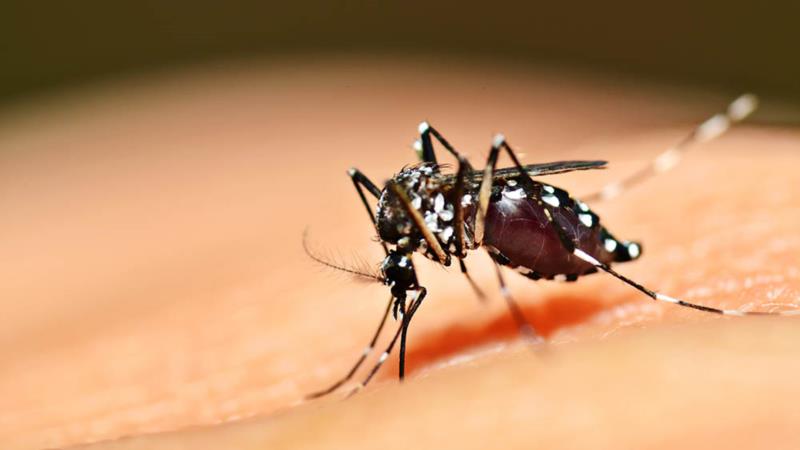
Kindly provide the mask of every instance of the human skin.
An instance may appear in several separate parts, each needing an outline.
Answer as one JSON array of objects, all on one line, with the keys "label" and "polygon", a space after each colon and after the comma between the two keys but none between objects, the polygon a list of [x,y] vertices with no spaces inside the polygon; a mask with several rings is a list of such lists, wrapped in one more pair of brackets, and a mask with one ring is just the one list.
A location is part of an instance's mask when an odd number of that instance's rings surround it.
[{"label": "human skin", "polygon": [[[654,302],[609,276],[594,274],[575,283],[534,282],[507,272],[510,289],[548,345],[530,349],[520,342],[503,303],[487,256],[477,251],[466,262],[490,299],[480,304],[455,266],[446,271],[417,257],[418,275],[430,294],[410,327],[407,381],[396,383],[397,363],[392,358],[366,390],[343,402],[345,391],[317,401],[303,402],[304,395],[334,382],[361,353],[388,299],[388,289],[318,267],[302,252],[301,235],[307,227],[313,249],[348,263],[355,251],[372,264],[382,258],[368,219],[345,172],[355,165],[379,184],[416,157],[410,147],[419,120],[427,119],[480,167],[494,132],[502,131],[527,162],[567,159],[608,159],[610,169],[546,178],[578,196],[630,173],[727,103],[724,96],[652,88],[531,69],[409,63],[357,59],[344,62],[300,63],[201,69],[97,87],[7,111],[0,119],[0,249],[0,315],[5,319],[0,330],[0,440],[10,448],[56,448],[126,437],[91,448],[399,448],[403,447],[590,448],[798,447],[798,318],[724,318]],[[800,159],[800,131],[761,125],[755,121],[692,151],[678,168],[639,186],[612,202],[591,205],[616,237],[643,241],[642,259],[617,266],[622,273],[668,295],[723,308],[793,310],[800,302],[798,186],[794,172]]]}]

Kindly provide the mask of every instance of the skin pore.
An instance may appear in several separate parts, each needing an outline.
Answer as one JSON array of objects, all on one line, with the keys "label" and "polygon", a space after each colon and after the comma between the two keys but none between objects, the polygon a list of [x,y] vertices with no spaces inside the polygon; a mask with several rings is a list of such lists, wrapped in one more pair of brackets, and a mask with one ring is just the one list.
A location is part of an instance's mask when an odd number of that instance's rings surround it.
[{"label": "skin pore", "polygon": [[[532,352],[519,342],[486,254],[472,253],[465,262],[489,299],[480,304],[455,265],[446,270],[415,257],[419,278],[429,293],[410,328],[407,381],[398,386],[395,354],[367,390],[343,402],[347,389],[311,403],[302,397],[339,379],[362,352],[389,298],[386,286],[358,282],[315,265],[301,250],[302,233],[308,226],[310,243],[329,257],[351,264],[360,257],[372,266],[382,260],[381,250],[345,170],[355,165],[378,184],[415,159],[411,146],[419,120],[428,120],[479,168],[484,163],[493,133],[502,131],[526,163],[573,159],[607,159],[609,170],[549,176],[545,180],[580,197],[634,171],[728,103],[728,97],[666,89],[633,88],[619,81],[516,68],[500,72],[492,67],[354,60],[203,69],[100,86],[6,111],[0,118],[0,201],[2,207],[0,313],[5,320],[0,333],[0,441],[15,449],[58,448],[96,442],[91,448],[385,448],[434,447],[705,448],[709,446],[791,448],[796,442],[799,325],[796,318],[723,318],[652,301],[609,276],[597,273],[572,283],[533,282],[506,270],[505,279],[527,318],[548,340],[547,348]],[[728,309],[795,309],[800,301],[800,219],[796,176],[800,131],[760,125],[754,121],[690,152],[679,166],[609,202],[590,205],[617,238],[643,241],[642,259],[615,266],[619,272],[665,294]],[[375,353],[355,379],[363,378],[398,323],[390,320]]]}]

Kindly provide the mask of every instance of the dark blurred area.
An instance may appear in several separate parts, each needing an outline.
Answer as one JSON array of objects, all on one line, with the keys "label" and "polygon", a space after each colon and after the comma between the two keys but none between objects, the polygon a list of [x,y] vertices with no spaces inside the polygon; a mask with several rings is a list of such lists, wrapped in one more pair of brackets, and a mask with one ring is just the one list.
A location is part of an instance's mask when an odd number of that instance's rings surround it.
[{"label": "dark blurred area", "polygon": [[0,19],[0,43],[3,65],[0,75],[0,104],[7,104],[42,93],[111,78],[193,63],[252,57],[267,59],[284,55],[309,55],[352,53],[434,56],[445,54],[456,57],[538,64],[554,64],[736,92],[745,89],[800,104],[800,60],[797,56],[800,39],[800,2],[788,0],[757,4],[750,2],[672,0],[668,2],[642,2],[630,0],[595,2],[530,2],[507,0],[490,2],[436,1],[376,2],[356,1],[272,2],[240,1],[236,2],[124,0],[111,1],[41,2],[6,0]]}]

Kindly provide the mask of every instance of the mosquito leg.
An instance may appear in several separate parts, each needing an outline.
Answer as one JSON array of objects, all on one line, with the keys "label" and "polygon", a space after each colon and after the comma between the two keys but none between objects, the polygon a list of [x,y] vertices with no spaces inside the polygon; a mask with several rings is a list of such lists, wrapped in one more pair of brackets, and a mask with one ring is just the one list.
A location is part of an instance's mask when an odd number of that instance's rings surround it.
[{"label": "mosquito leg", "polygon": [[[494,138],[492,147],[485,171],[484,176],[480,190],[478,222],[476,224],[476,231],[480,226],[481,232],[481,241],[483,234],[483,227],[485,219],[485,213],[491,192],[491,183],[494,168],[501,149],[504,149],[514,164],[516,169],[520,175],[520,181],[529,188],[535,183],[522,165],[516,155],[514,151],[507,143],[503,134],[497,134]],[[575,248],[576,243],[571,240],[567,235],[563,229],[557,225],[553,219],[554,215],[553,208],[549,205],[544,205],[550,223],[564,246],[571,251]]]},{"label": "mosquito leg", "polygon": [[486,297],[484,293],[474,281],[470,275],[464,262],[464,258],[466,254],[465,242],[466,238],[466,234],[464,216],[464,206],[462,202],[466,178],[472,171],[471,167],[465,158],[459,156],[459,164],[453,191],[454,217],[455,243],[457,258],[458,256],[460,270],[464,274],[480,301],[485,301]]},{"label": "mosquito leg", "polygon": [[[388,358],[403,330],[408,325],[404,323],[399,326],[388,346],[380,356],[377,362],[373,367],[366,378],[354,389],[348,394],[348,397],[354,394],[365,387],[369,383]],[[409,322],[420,305],[427,291],[421,288],[417,297],[406,310],[404,317],[404,322],[407,316]]]},{"label": "mosquito leg", "polygon": [[334,391],[351,379],[366,359],[368,355],[372,352],[381,332],[384,327],[391,308],[395,298],[391,297],[384,312],[381,320],[369,343],[364,349],[360,357],[345,376],[327,388],[323,390],[312,393],[306,396],[306,399],[312,399],[324,396]]},{"label": "mosquito leg", "polygon": [[508,144],[505,139],[504,135],[498,133],[494,139],[493,148],[505,149],[507,154],[512,161],[515,167],[519,172],[521,176],[520,178],[526,183],[534,183],[533,180],[520,162],[516,155],[514,151]]},{"label": "mosquito leg", "polygon": [[483,242],[486,215],[491,194],[494,172],[501,149],[505,148],[508,154],[514,163],[518,172],[525,183],[532,184],[533,182],[525,169],[520,163],[513,151],[506,143],[504,135],[498,133],[493,139],[492,146],[485,166],[482,180],[478,194],[478,209],[475,227],[475,242],[479,244]]},{"label": "mosquito leg", "polygon": [[786,311],[745,311],[715,308],[678,299],[653,291],[642,285],[618,273],[606,264],[599,262],[597,259],[580,249],[574,249],[573,254],[584,261],[606,272],[654,300],[673,304],[706,312],[731,316],[752,316],[756,315],[761,316],[769,315],[776,316],[789,316],[800,315],[800,310]]},{"label": "mosquito leg", "polygon": [[623,179],[606,185],[599,191],[581,198],[588,202],[612,199],[634,186],[656,175],[667,171],[677,165],[685,152],[691,148],[693,144],[704,143],[720,136],[726,132],[730,127],[746,118],[757,108],[758,100],[754,94],[744,94],[735,99],[728,107],[726,111],[716,114],[699,125],[680,141],[660,154],[649,164]]},{"label": "mosquito leg", "polygon": [[[381,197],[381,192],[374,183],[356,168],[350,168],[348,173],[359,195],[364,206],[368,212],[371,221],[377,233],[377,221],[364,192],[364,188],[377,199]],[[381,245],[386,255],[389,254],[387,246],[385,242],[381,241]]]},{"label": "mosquito leg", "polygon": [[[465,254],[465,234],[464,211],[462,200],[464,194],[464,190],[466,178],[471,169],[466,159],[459,157],[459,164],[453,189],[452,200],[454,207],[455,243],[457,255],[460,262]],[[466,273],[466,270],[462,262],[462,272]]]},{"label": "mosquito leg", "polygon": [[421,287],[414,302],[416,306],[410,312],[411,308],[408,308],[402,319],[400,344],[399,365],[399,380],[403,381],[405,375],[406,345],[408,330],[412,316],[416,309],[427,294],[427,290],[423,287]]},{"label": "mosquito leg", "polygon": [[543,341],[535,329],[525,317],[521,309],[518,304],[514,299],[508,289],[501,271],[500,265],[493,259],[494,264],[500,287],[501,293],[507,304],[509,311],[517,326],[521,335],[528,341],[531,343],[539,343]]},{"label": "mosquito leg", "polygon": [[385,350],[380,356],[377,362],[373,367],[366,378],[355,388],[348,393],[348,398],[362,389],[367,385],[389,357],[401,333],[403,327],[401,326],[397,330],[389,344]]},{"label": "mosquito leg", "polygon": [[466,178],[473,170],[471,164],[434,128],[427,122],[423,122],[419,125],[420,139],[415,144],[421,160],[424,162],[437,163],[431,137],[432,136],[454,156],[458,159],[458,169],[453,196],[455,221],[454,225],[456,250],[459,261],[460,270],[465,276],[481,302],[487,298],[471,277],[463,260],[465,254],[465,234],[462,200]]},{"label": "mosquito leg", "polygon": [[[418,128],[420,135],[420,139],[413,144],[422,162],[437,164],[437,159],[433,147],[431,135],[451,154],[461,162],[462,160],[466,161],[452,145],[435,129],[427,122],[424,121],[419,124]],[[468,169],[472,169],[467,161]]]},{"label": "mosquito leg", "polygon": [[475,293],[479,300],[479,301],[484,302],[486,301],[486,295],[473,279],[469,273],[465,264],[463,258],[459,258],[459,264],[461,272],[464,274],[471,287]]},{"label": "mosquito leg", "polygon": [[500,135],[495,136],[484,170],[482,181],[479,188],[478,195],[478,210],[476,215],[475,232],[475,243],[479,245],[483,242],[486,216],[490,199],[493,181],[493,176],[499,154],[500,147],[504,141],[504,137]]},{"label": "mosquito leg", "polygon": [[[483,241],[483,234],[486,210],[487,210],[490,196],[494,169],[501,149],[505,149],[515,165],[523,182],[529,185],[534,183],[532,179],[519,161],[514,152],[506,142],[503,134],[499,134],[494,137],[492,147],[488,158],[479,192],[479,200],[478,217],[476,223],[476,236],[480,228],[480,241]],[[532,342],[538,342],[542,340],[524,316],[519,306],[511,295],[506,285],[498,263],[493,259],[502,294],[514,319],[518,326],[522,335]],[[564,245],[571,243],[564,232],[551,220],[551,224],[556,228]]]},{"label": "mosquito leg", "polygon": [[449,266],[451,262],[450,254],[444,250],[436,237],[426,224],[421,214],[412,204],[408,195],[403,188],[399,186],[397,182],[390,180],[387,184],[387,189],[391,190],[397,197],[406,213],[410,217],[414,224],[422,235],[430,249],[433,251],[440,263],[445,266]]}]

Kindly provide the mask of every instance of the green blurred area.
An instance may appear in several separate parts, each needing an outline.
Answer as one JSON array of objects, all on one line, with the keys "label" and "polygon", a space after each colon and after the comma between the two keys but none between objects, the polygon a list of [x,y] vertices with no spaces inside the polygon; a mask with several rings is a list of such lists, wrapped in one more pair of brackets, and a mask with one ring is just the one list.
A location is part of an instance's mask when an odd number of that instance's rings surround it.
[{"label": "green blurred area", "polygon": [[364,1],[259,2],[255,1],[214,2],[203,0],[187,1],[119,0],[110,2],[95,0],[70,2],[5,0],[0,15],[0,104],[75,85],[184,64],[250,56],[266,59],[286,55],[358,53],[417,55],[428,57],[444,54],[476,59],[490,58],[496,63],[508,60],[517,63],[553,63],[731,91],[750,90],[800,104],[800,4],[797,0],[768,2],[690,1],[646,2],[623,0],[597,2],[445,1],[368,2]]}]

